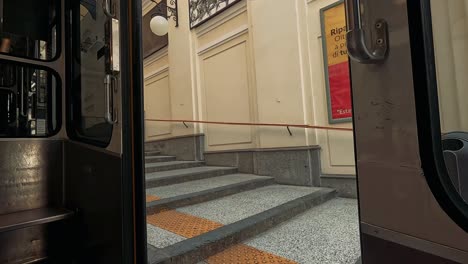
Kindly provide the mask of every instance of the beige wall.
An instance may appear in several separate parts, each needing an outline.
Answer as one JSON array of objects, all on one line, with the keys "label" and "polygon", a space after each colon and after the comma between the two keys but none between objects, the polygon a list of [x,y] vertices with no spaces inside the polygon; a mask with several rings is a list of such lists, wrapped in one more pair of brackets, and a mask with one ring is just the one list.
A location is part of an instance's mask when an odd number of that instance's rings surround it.
[{"label": "beige wall", "polygon": [[[188,1],[179,1],[179,11],[180,27],[170,26],[168,50],[153,55],[145,61],[145,109],[147,118],[186,119],[217,121],[307,124],[313,125],[328,126],[327,109],[321,40],[319,9],[334,2],[323,0],[310,1],[304,0],[288,0],[288,5],[283,4],[285,0],[244,0],[201,26],[192,30],[188,27]],[[311,129],[291,129],[294,135],[290,136],[286,128],[226,126],[220,125],[193,125],[187,129],[181,124],[147,122],[146,129],[147,140],[164,138],[201,132],[206,135],[206,150],[283,147],[317,145],[322,146],[322,170],[324,174],[354,174],[352,132],[318,131]],[[335,125],[341,127],[351,127],[351,123]],[[150,9],[152,5],[144,5],[144,11]]]},{"label": "beige wall", "polygon": [[465,101],[468,96],[468,75],[466,74],[468,69],[468,52],[466,48],[468,44],[468,1],[464,0],[453,0],[449,1],[431,1],[433,16],[432,15],[436,64],[439,93],[439,99],[441,115],[442,132],[463,131],[468,131],[468,119],[464,117],[464,113],[468,113],[468,105]]},{"label": "beige wall", "polygon": [[[253,47],[256,69],[258,120],[263,123],[287,123],[298,124],[311,123],[312,120],[305,120],[305,113],[311,110],[305,108],[303,97],[305,79],[302,70],[308,69],[302,69],[301,58],[299,31],[299,26],[296,20],[297,15],[297,1],[291,0],[286,6],[282,0],[262,0],[260,1],[248,1],[251,20]],[[293,136],[289,135],[285,129],[262,127],[258,129],[259,141],[259,147],[303,146],[308,144],[305,129],[293,129]],[[288,19],[277,19],[279,18],[290,18]]]},{"label": "beige wall", "polygon": [[[191,120],[196,118],[194,105],[195,101],[193,93],[195,93],[192,78],[192,56],[190,31],[187,26],[182,26],[188,24],[188,1],[179,1],[179,23],[182,25],[176,29],[174,21],[170,20],[168,40],[171,45],[167,48],[159,51],[144,60],[145,97],[145,119],[186,119]],[[196,129],[193,124],[188,124],[188,129],[181,123],[176,123],[154,122],[150,121],[145,124],[146,140],[151,140],[184,135],[188,135],[196,133]],[[154,4],[146,0],[143,6],[143,14],[149,12],[154,6]]]}]

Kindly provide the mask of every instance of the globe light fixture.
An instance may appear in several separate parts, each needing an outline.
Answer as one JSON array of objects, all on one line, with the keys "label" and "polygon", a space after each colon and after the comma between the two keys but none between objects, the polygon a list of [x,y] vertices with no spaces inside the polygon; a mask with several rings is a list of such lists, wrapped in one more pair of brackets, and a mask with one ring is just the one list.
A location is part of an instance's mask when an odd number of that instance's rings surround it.
[{"label": "globe light fixture", "polygon": [[[177,0],[162,0],[158,2],[155,0],[150,0],[155,3],[156,3],[156,7],[153,9],[155,10],[150,21],[150,26],[151,30],[155,35],[159,36],[163,36],[167,34],[169,27],[169,23],[168,18],[172,18],[176,24],[175,26],[178,27],[178,9]],[[170,1],[171,6],[166,5],[166,1]]]},{"label": "globe light fixture", "polygon": [[163,36],[167,34],[168,32],[168,21],[165,17],[158,15],[154,15],[150,21],[150,26],[151,30],[155,35],[159,36]]}]

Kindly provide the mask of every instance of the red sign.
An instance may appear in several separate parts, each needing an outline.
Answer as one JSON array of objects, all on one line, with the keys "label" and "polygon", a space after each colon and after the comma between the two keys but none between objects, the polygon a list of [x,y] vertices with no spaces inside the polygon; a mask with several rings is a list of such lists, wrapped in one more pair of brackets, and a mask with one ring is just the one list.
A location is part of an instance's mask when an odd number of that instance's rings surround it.
[{"label": "red sign", "polygon": [[334,120],[351,118],[352,116],[351,96],[350,85],[349,67],[348,62],[345,62],[333,65],[328,67],[329,91],[330,103],[331,107],[331,118]]}]

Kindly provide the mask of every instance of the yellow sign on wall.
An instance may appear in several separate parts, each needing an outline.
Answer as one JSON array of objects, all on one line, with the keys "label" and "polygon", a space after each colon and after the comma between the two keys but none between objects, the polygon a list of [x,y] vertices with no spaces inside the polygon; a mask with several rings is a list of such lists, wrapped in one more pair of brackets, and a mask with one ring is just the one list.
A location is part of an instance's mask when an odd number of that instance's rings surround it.
[{"label": "yellow sign on wall", "polygon": [[328,65],[333,65],[349,61],[346,46],[346,25],[344,4],[342,3],[340,4],[328,9],[323,12],[323,18],[325,31],[326,45],[328,61]]},{"label": "yellow sign on wall", "polygon": [[329,119],[329,123],[347,122],[351,121],[352,113],[348,56],[346,44],[346,35],[347,29],[346,24],[345,9],[343,1],[321,9],[322,36],[324,53],[325,71],[325,75],[327,86],[328,105]]}]

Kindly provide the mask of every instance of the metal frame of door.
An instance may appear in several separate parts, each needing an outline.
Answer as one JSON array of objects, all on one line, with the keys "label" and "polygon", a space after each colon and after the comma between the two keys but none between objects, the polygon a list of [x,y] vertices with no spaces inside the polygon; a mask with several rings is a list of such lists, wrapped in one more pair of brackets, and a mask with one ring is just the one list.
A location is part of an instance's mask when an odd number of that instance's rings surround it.
[{"label": "metal frame of door", "polygon": [[124,186],[127,186],[124,193],[128,198],[124,207],[133,209],[126,212],[133,220],[133,228],[127,231],[128,235],[132,234],[133,242],[133,263],[147,263],[146,213],[146,197],[144,161],[144,123],[143,64],[142,41],[142,4],[141,0],[121,0],[121,44],[125,48],[127,52],[122,52],[121,57],[121,69],[122,87],[127,87],[127,89],[122,89],[122,104],[126,106],[131,111],[122,111],[123,129],[123,172],[129,176],[125,178]]},{"label": "metal frame of door", "polygon": [[[0,258],[16,261],[20,258],[29,258],[33,261],[40,261],[49,254],[58,256],[66,263],[108,263],[116,259],[114,263],[146,263],[146,230],[145,215],[146,211],[143,154],[143,107],[141,37],[141,0],[122,1],[120,6],[121,16],[121,65],[122,97],[120,107],[122,113],[121,124],[122,137],[117,138],[118,148],[105,149],[69,140],[66,129],[67,114],[62,114],[61,130],[57,134],[47,138],[8,138],[0,139],[1,150],[0,154],[5,161],[0,166],[4,172],[2,182],[18,182],[11,191],[2,193],[3,205],[0,211],[9,213],[12,211],[31,210],[50,205],[63,206],[75,212],[73,219],[62,224],[67,227],[66,240],[48,241],[55,236],[65,234],[50,230],[54,236],[49,236],[44,225],[2,234],[0,238],[8,247],[0,254]],[[61,112],[66,113],[66,90],[69,89],[67,75],[67,33],[68,17],[67,0],[60,0],[58,45],[60,52],[53,61],[43,61],[0,54],[0,60],[50,70],[60,78],[61,100]],[[52,244],[60,249],[50,253],[43,245]],[[32,166],[25,157],[29,157],[36,161]],[[100,236],[100,232],[111,235],[108,237]],[[15,196],[24,196],[22,200]],[[21,173],[27,170],[29,174]]]},{"label": "metal frame of door", "polygon": [[[357,174],[358,182],[362,253],[362,263],[468,263],[468,235],[463,229],[467,220],[464,205],[449,197],[448,190],[440,181],[441,173],[440,160],[435,155],[440,149],[440,130],[438,126],[437,98],[434,92],[434,63],[430,48],[432,44],[430,16],[426,9],[429,0],[400,0],[396,1],[376,0],[347,0],[348,27],[351,31],[348,35],[348,44],[350,55],[354,60],[350,63],[351,69]],[[388,27],[386,35],[376,32],[377,24],[384,21]],[[382,43],[386,43],[386,49],[381,48]]]},{"label": "metal frame of door", "polygon": [[[146,211],[143,145],[143,73],[141,44],[142,46],[141,25],[141,0],[121,0],[117,6],[120,20],[120,60],[121,70],[119,75],[120,83],[119,99],[119,121],[114,127],[113,137],[110,144],[103,149],[81,143],[73,145],[67,153],[71,159],[83,159],[84,161],[75,168],[68,168],[70,180],[80,184],[81,191],[93,191],[104,190],[111,180],[117,181],[116,189],[101,193],[104,199],[108,198],[109,217],[102,216],[98,218],[88,217],[91,225],[100,225],[106,221],[115,225],[113,231],[121,229],[119,234],[115,234],[116,241],[109,243],[112,250],[92,262],[88,259],[82,260],[91,263],[102,261],[116,260],[120,263],[147,263],[146,248]],[[90,166],[105,175],[91,183],[82,183],[82,177],[74,172]],[[90,206],[91,210],[99,210],[102,206],[91,200],[72,195],[73,204]],[[111,156],[115,156],[111,163],[94,164],[92,159],[100,158],[104,160],[106,155],[112,160]],[[112,175],[112,165],[117,165],[120,170],[120,174]],[[84,257],[96,257],[95,252],[89,251]],[[72,183],[68,189],[73,192],[75,188]],[[115,163],[117,159],[121,161],[119,165]],[[90,159],[84,153],[90,153]],[[121,218],[113,220],[111,216]],[[90,241],[82,240],[85,244]],[[110,170],[106,172],[106,166]]]}]

